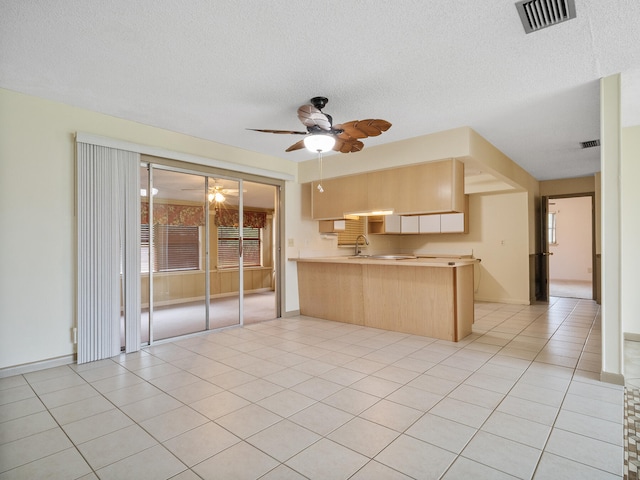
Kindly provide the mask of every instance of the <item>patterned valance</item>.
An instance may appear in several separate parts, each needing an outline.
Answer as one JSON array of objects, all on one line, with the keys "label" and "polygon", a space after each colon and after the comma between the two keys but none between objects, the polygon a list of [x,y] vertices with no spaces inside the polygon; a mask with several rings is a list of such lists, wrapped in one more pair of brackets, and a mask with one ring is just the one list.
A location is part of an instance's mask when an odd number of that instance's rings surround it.
[{"label": "patterned valance", "polygon": [[[160,204],[154,203],[153,211],[154,225],[192,226],[200,226],[205,225],[205,219],[204,206],[174,205],[176,204]],[[149,206],[147,202],[141,202],[141,224],[149,224]]]},{"label": "patterned valance", "polygon": [[[220,209],[215,211],[215,222],[217,226],[236,227],[239,225],[239,210]],[[248,211],[244,210],[243,213],[243,227],[260,228],[264,228],[266,225],[266,212]]]}]

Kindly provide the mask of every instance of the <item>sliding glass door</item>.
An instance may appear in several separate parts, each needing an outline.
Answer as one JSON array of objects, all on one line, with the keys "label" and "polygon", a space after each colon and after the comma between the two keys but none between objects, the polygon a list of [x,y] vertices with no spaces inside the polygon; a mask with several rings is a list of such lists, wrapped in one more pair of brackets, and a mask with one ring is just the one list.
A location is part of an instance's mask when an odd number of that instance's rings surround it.
[{"label": "sliding glass door", "polygon": [[151,163],[141,165],[141,288],[142,292],[141,343],[148,344],[164,339],[275,318],[279,315],[276,293],[277,237],[277,187],[223,176],[215,176]]}]

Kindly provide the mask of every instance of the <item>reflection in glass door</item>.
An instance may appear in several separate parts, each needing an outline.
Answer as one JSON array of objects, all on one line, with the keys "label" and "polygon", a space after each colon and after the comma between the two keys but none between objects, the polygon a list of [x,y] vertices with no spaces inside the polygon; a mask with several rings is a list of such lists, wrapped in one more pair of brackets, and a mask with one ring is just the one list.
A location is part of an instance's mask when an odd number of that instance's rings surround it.
[{"label": "reflection in glass door", "polygon": [[[149,226],[141,235],[142,248],[149,248],[148,273],[151,277],[150,296],[152,300],[150,304],[151,324],[150,341],[154,341],[206,330],[206,304],[205,300],[206,268],[206,203],[205,177],[152,167],[152,192],[151,201],[146,203]],[[145,201],[142,205],[144,221]]]},{"label": "reflection in glass door", "polygon": [[243,325],[277,318],[276,265],[278,260],[277,243],[277,222],[276,207],[278,198],[276,186],[244,181],[243,186],[243,213],[243,298],[242,303],[243,317]]},{"label": "reflection in glass door", "polygon": [[238,325],[241,321],[241,279],[240,272],[241,258],[240,253],[242,242],[240,213],[242,206],[241,181],[209,177],[208,182],[209,220],[209,249],[210,279],[209,328],[213,329]]},{"label": "reflection in glass door", "polygon": [[148,344],[150,340],[150,277],[149,273],[150,257],[149,235],[150,229],[149,217],[150,203],[150,198],[154,197],[157,190],[153,193],[149,187],[150,170],[148,164],[143,164],[140,168],[140,178],[141,186],[140,190],[141,220],[141,259],[140,272],[141,294],[141,344]]}]

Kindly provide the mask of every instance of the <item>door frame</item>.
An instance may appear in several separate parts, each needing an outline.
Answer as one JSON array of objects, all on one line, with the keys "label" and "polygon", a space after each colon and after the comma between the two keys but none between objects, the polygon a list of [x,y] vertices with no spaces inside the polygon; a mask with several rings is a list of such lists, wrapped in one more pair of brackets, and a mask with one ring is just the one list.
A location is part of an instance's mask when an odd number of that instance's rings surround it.
[{"label": "door frame", "polygon": [[598,303],[600,302],[599,296],[600,270],[598,266],[598,256],[596,253],[596,215],[595,192],[582,192],[584,193],[560,194],[547,195],[541,197],[540,220],[541,229],[540,236],[540,253],[537,255],[539,259],[539,278],[536,278],[537,290],[538,294],[536,300],[543,301],[549,301],[549,255],[551,254],[548,250],[548,205],[549,201],[555,199],[585,197],[591,197],[591,246],[592,268],[592,299]]}]

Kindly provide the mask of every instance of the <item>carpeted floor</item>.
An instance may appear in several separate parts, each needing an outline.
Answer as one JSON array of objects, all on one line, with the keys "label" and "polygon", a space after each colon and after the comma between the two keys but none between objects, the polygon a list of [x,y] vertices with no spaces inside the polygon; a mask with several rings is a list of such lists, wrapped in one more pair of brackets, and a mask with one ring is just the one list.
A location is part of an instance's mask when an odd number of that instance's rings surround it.
[{"label": "carpeted floor", "polygon": [[[153,337],[155,341],[203,331],[206,329],[206,313],[204,300],[200,302],[191,302],[162,307],[154,308]],[[276,318],[276,300],[274,291],[265,291],[245,294],[243,308],[245,325]],[[210,329],[215,329],[232,326],[239,325],[239,300],[238,295],[211,299],[209,310],[210,322]],[[149,342],[149,311],[146,309],[141,312],[141,338],[143,343]],[[121,342],[124,343],[124,329],[121,329]]]}]

